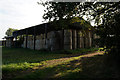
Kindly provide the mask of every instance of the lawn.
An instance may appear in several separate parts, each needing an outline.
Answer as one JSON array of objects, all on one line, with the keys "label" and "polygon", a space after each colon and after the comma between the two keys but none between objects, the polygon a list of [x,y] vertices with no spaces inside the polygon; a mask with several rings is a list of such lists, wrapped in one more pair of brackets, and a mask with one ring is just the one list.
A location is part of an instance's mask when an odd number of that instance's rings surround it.
[{"label": "lawn", "polygon": [[26,79],[28,78],[33,79],[33,78],[37,80],[39,78],[43,79],[52,78],[57,78],[61,79],[62,78],[64,79],[71,78],[69,79],[80,78],[117,78],[119,77],[117,67],[113,65],[110,65],[110,66],[105,63],[108,63],[104,61],[105,59],[103,52],[97,51],[99,49],[97,48],[83,49],[69,50],[63,51],[65,50],[60,51],[56,51],[52,52],[48,51],[36,51],[28,49],[18,48],[7,48],[3,47],[2,49],[3,51],[2,55],[3,59],[2,58],[3,63],[2,67],[3,73],[3,79],[16,79],[21,78]]}]

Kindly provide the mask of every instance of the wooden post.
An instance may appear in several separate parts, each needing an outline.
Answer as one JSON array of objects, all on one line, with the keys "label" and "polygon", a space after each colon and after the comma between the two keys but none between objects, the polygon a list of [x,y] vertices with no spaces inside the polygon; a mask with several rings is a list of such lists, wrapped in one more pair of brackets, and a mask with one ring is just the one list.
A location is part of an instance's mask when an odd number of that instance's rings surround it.
[{"label": "wooden post", "polygon": [[36,28],[34,26],[34,51],[35,49],[36,44],[35,46],[36,41]]},{"label": "wooden post", "polygon": [[84,41],[83,46],[83,48],[86,48],[85,41],[86,43],[86,38],[84,34],[83,39],[83,43]]},{"label": "wooden post", "polygon": [[6,46],[6,39],[5,41],[5,48]]},{"label": "wooden post", "polygon": [[45,47],[48,48],[47,39],[47,24],[45,24]]},{"label": "wooden post", "polygon": [[95,47],[94,44],[94,40],[93,42],[94,38],[94,34],[95,33],[91,32],[91,46],[94,47]]},{"label": "wooden post", "polygon": [[64,29],[62,29],[62,39],[61,43],[62,41],[61,48],[62,49],[64,49]]},{"label": "wooden post", "polygon": [[91,35],[91,31],[89,31],[89,47],[92,47],[92,40]]},{"label": "wooden post", "polygon": [[15,45],[13,46],[17,47],[17,34],[15,37]]},{"label": "wooden post", "polygon": [[79,32],[81,31],[77,30],[76,31],[77,41],[76,46],[77,44],[77,48],[81,48],[80,45],[80,33]]},{"label": "wooden post", "polygon": [[76,38],[76,30],[72,30],[72,49],[76,49],[77,47],[76,41],[77,43]]},{"label": "wooden post", "polygon": [[80,48],[84,48],[84,35],[82,31],[80,31]]},{"label": "wooden post", "polygon": [[27,43],[28,39],[27,41],[28,35],[28,31],[26,29],[26,41],[25,48],[27,48]]},{"label": "wooden post", "polygon": [[64,49],[68,50],[71,49],[72,49],[72,30],[64,30]]}]

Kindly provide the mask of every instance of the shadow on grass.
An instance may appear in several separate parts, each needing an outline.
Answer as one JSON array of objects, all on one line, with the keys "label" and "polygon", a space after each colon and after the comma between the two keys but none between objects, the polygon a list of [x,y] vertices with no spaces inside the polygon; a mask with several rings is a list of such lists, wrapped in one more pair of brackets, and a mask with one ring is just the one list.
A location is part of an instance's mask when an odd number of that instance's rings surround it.
[{"label": "shadow on grass", "polygon": [[66,57],[68,55],[62,54],[54,54],[50,52],[43,51],[39,51],[35,50],[34,52],[34,50],[19,48],[2,48],[3,50],[2,59],[3,57],[3,64],[19,63],[25,63],[23,62],[33,63],[37,63],[42,61],[54,59],[58,59],[62,57]]},{"label": "shadow on grass", "polygon": [[23,72],[24,75],[17,76],[16,79],[19,78],[28,78],[36,80],[39,78],[42,79],[48,79],[52,78],[63,79],[72,79],[74,80],[76,78],[82,78],[86,79],[91,78],[89,79],[96,78],[120,78],[118,70],[115,65],[109,66],[108,66],[104,60],[105,60],[104,57],[105,56],[96,56],[94,57],[84,58],[76,60],[71,61],[67,63],[65,63],[58,65],[45,68],[41,69],[32,70],[28,73],[30,74],[25,75]]},{"label": "shadow on grass", "polygon": [[[59,54],[63,52],[52,52],[36,51],[28,49],[16,48],[3,48],[3,58],[6,58],[2,60],[4,61],[6,67],[4,68],[3,69],[3,77],[6,78],[15,78],[13,77],[20,78],[33,78],[37,80],[37,78],[41,78],[45,79],[50,78],[71,78],[69,79],[76,78],[94,78],[98,77],[103,78],[103,77],[107,77],[111,76],[108,74],[107,76],[107,71],[109,74],[110,72],[111,71],[107,69],[104,63],[104,57],[102,60],[100,56],[98,56],[90,58],[81,58],[76,60],[72,60],[72,61],[57,65],[52,65],[48,67],[41,68],[43,64],[39,63],[42,61],[55,59],[64,58],[69,58],[73,56],[78,56],[78,53],[77,55],[71,54],[73,55],[63,54]],[[77,49],[75,53],[80,52]],[[83,52],[85,51],[87,50],[83,50]],[[40,67],[40,68],[36,68],[36,67]],[[72,54],[74,52],[73,50]],[[79,55],[81,55],[80,53]],[[105,70],[106,72],[104,72]],[[7,56],[9,57],[6,57]],[[11,68],[12,67],[14,68]]]},{"label": "shadow on grass", "polygon": [[37,63],[42,61],[56,59],[63,58],[67,58],[75,56],[77,56],[85,54],[98,50],[98,48],[81,49],[71,50],[66,50],[54,51],[50,52],[52,51],[41,51],[28,49],[20,48],[7,48],[3,47],[2,49],[3,53],[2,56],[3,60],[3,64],[19,63],[25,63],[23,62],[33,63]]}]

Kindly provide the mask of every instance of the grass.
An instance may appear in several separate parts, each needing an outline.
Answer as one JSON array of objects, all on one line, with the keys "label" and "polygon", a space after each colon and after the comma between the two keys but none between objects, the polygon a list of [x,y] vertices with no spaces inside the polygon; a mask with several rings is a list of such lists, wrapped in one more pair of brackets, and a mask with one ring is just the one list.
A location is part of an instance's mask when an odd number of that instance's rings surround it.
[{"label": "grass", "polygon": [[36,51],[28,49],[18,48],[3,48],[5,47],[2,48],[3,54],[3,64],[16,63],[25,63],[23,62],[27,63],[27,62],[31,63],[49,60],[54,59],[56,59],[69,56],[68,54],[75,54],[80,53],[78,54],[86,53],[90,51],[94,51],[98,49],[98,48],[83,49],[69,50],[67,50],[63,51],[65,50],[51,52],[41,51]]},{"label": "grass", "polygon": [[[50,52],[40,51],[36,51],[28,49],[18,48],[7,48],[3,47],[3,63],[2,67],[3,73],[3,78],[6,79],[15,79],[22,78],[24,79],[29,78],[33,78],[37,80],[39,78],[60,78],[58,79],[65,78],[71,78],[69,79],[76,78],[101,78],[118,77],[117,73],[119,73],[115,70],[118,69],[114,66],[113,65],[108,68],[108,66],[106,66],[104,62],[105,58],[103,55],[104,54],[92,57],[90,57],[89,53],[94,52],[99,49],[97,48],[83,49],[69,50],[63,51],[65,50]],[[87,55],[88,54],[88,56],[84,56],[83,53]]]}]

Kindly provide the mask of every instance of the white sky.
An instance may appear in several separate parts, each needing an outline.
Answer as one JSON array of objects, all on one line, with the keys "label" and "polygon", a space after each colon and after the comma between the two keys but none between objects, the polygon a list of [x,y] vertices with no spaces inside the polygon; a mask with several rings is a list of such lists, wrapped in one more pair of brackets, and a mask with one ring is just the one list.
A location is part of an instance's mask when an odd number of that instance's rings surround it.
[{"label": "white sky", "polygon": [[8,28],[22,29],[28,27],[34,26],[35,25],[43,23],[41,22],[45,20],[42,19],[43,12],[44,14],[44,9],[46,9],[42,6],[37,4],[37,2],[41,1],[39,0],[0,0],[0,41],[5,35],[5,33]]},{"label": "white sky", "polygon": [[0,0],[0,40],[5,36],[5,32],[6,32],[8,28],[21,29],[33,26],[35,25],[42,24],[42,21],[44,21],[42,18],[42,17],[44,13],[44,9],[45,9],[42,5],[38,5],[37,2],[41,1],[39,0]]}]

